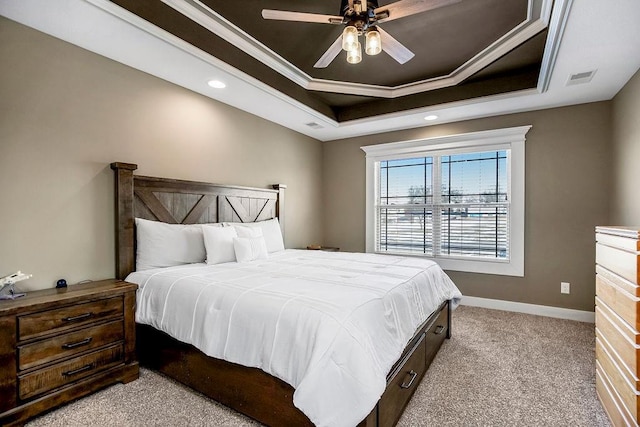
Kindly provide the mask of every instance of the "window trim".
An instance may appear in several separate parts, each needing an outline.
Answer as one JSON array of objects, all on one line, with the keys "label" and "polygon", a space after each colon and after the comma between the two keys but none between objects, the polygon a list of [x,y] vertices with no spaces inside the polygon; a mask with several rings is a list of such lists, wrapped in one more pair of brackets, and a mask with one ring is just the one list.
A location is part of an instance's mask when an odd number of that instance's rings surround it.
[{"label": "window trim", "polygon": [[380,161],[424,156],[427,157],[435,154],[489,150],[498,149],[509,149],[508,183],[510,198],[510,217],[509,238],[510,260],[475,260],[450,257],[444,258],[428,258],[435,261],[445,270],[472,272],[524,277],[525,185],[525,136],[532,125],[524,126],[476,132],[366,146],[360,147],[366,154],[366,252],[375,252],[376,211],[375,205],[379,180],[378,165]]}]

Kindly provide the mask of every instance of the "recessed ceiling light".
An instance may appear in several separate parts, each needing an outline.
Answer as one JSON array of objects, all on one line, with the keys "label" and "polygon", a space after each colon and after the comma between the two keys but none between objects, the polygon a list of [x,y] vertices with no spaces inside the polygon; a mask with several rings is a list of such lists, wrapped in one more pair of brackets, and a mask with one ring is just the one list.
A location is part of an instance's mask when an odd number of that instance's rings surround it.
[{"label": "recessed ceiling light", "polygon": [[424,120],[431,121],[438,119],[438,116],[436,115],[428,115],[424,117]]},{"label": "recessed ceiling light", "polygon": [[225,88],[226,86],[226,84],[218,80],[210,80],[208,83],[209,86],[213,88],[220,89]]}]

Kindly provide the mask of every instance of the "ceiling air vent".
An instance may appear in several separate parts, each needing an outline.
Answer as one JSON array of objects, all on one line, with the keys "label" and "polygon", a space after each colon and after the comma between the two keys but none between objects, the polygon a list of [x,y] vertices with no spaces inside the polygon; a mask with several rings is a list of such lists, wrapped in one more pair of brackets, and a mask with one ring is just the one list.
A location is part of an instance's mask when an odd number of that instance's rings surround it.
[{"label": "ceiling air vent", "polygon": [[319,124],[315,122],[308,122],[310,123],[306,123],[306,127],[307,126],[313,129],[321,129],[324,127]]},{"label": "ceiling air vent", "polygon": [[583,72],[569,75],[569,77],[567,81],[566,86],[581,84],[587,83],[591,81],[596,71],[595,69],[591,71]]}]

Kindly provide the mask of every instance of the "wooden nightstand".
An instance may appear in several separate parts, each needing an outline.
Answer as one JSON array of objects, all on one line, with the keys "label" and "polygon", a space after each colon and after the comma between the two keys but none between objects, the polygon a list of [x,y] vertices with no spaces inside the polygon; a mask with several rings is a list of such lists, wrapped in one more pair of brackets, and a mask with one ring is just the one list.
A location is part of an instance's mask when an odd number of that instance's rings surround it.
[{"label": "wooden nightstand", "polygon": [[135,298],[137,285],[117,280],[103,280],[63,288],[30,292],[24,297],[11,301],[0,301],[0,425],[22,425],[28,418],[117,382],[126,383],[137,379],[139,370],[135,352]]},{"label": "wooden nightstand", "polygon": [[308,250],[318,250],[323,251],[336,252],[340,251],[340,248],[338,247],[316,246],[318,245],[310,245],[305,248]]}]

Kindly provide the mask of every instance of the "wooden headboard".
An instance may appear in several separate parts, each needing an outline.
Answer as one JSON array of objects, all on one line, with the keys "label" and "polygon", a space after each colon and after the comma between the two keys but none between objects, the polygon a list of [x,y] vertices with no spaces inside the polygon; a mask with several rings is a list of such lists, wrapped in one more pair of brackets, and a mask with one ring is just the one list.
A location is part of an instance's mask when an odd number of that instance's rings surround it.
[{"label": "wooden headboard", "polygon": [[135,217],[175,224],[191,224],[225,222],[249,222],[260,221],[278,217],[284,237],[284,191],[287,186],[280,184],[272,185],[273,189],[251,188],[153,177],[133,176],[138,165],[126,163],[117,162],[110,164],[115,173],[115,221],[116,243],[116,277],[122,279],[135,270]]}]

